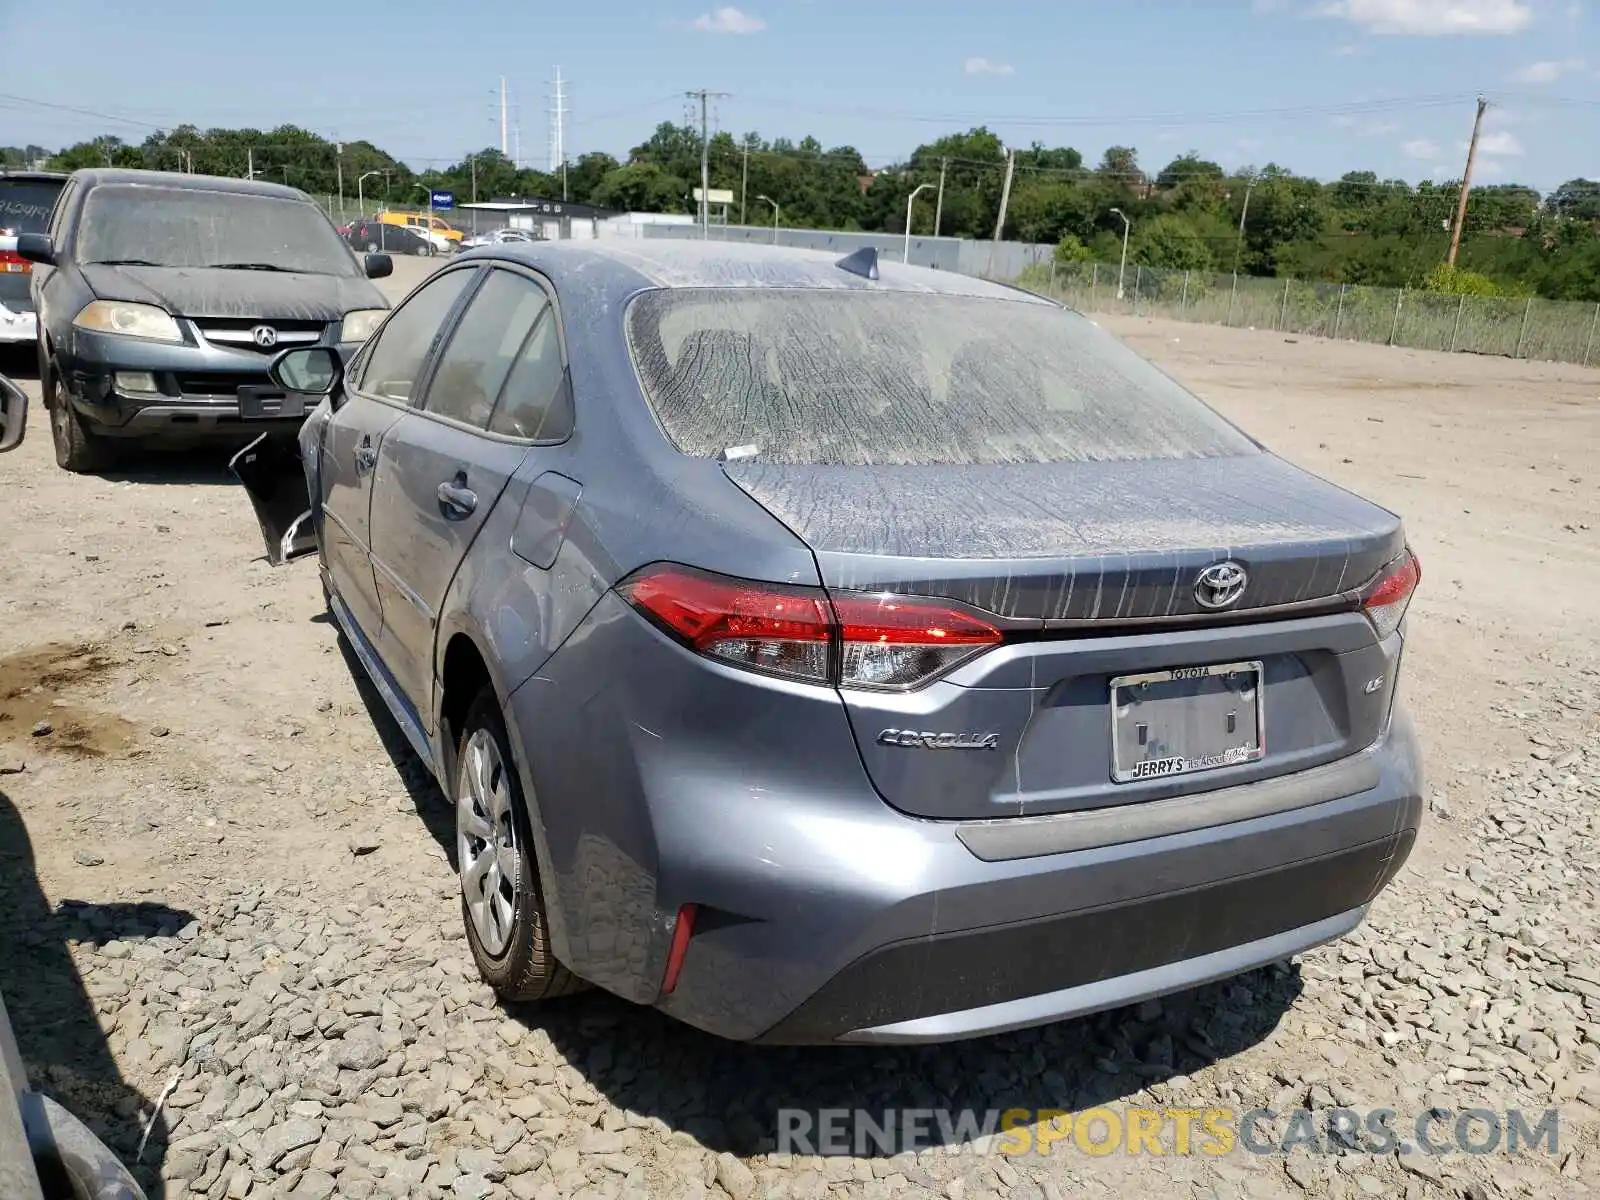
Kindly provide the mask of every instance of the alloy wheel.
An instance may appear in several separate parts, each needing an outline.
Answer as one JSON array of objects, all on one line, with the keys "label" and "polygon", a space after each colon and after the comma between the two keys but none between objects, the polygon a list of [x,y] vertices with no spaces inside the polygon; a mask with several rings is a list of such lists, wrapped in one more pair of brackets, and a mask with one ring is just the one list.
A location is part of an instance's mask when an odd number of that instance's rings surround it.
[{"label": "alloy wheel", "polygon": [[475,934],[486,953],[495,958],[505,953],[511,943],[521,879],[517,835],[505,765],[493,734],[480,727],[471,733],[461,753],[456,793],[457,855],[462,890]]}]

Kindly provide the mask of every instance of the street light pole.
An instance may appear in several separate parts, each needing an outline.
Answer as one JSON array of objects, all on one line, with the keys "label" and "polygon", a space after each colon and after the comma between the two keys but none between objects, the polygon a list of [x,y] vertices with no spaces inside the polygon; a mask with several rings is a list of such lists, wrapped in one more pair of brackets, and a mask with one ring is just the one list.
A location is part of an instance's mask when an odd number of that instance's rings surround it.
[{"label": "street light pole", "polygon": [[360,175],[357,180],[358,198],[358,208],[364,216],[364,206],[363,183],[366,178],[376,175],[382,174],[381,170],[373,170]]},{"label": "street light pole", "polygon": [[913,190],[908,199],[903,252],[903,263],[909,263],[909,252],[911,236],[911,227],[913,207],[916,196],[922,191],[935,187],[933,183],[923,183]]},{"label": "street light pole", "polygon": [[1131,223],[1128,217],[1118,208],[1114,207],[1109,210],[1120,217],[1124,224],[1124,236],[1122,246],[1122,252],[1118,278],[1117,295],[1118,300],[1123,299],[1124,293],[1124,285],[1123,287],[1129,233],[1131,229]]},{"label": "street light pole", "polygon": [[769,197],[763,194],[758,194],[757,199],[771,204],[774,210],[773,223],[772,243],[776,245],[778,240],[779,218],[779,205]]}]

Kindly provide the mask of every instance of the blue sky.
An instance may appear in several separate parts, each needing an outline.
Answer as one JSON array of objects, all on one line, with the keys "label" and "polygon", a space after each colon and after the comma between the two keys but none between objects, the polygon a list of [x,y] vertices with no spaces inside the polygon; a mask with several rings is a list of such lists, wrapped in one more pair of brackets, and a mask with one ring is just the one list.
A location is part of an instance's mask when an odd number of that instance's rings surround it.
[{"label": "blue sky", "polygon": [[1108,144],[1133,144],[1150,170],[1191,148],[1230,167],[1273,161],[1325,179],[1355,168],[1413,179],[1458,177],[1478,91],[1492,98],[1476,178],[1550,188],[1571,176],[1600,176],[1600,0],[1095,0],[737,0],[737,8],[698,0],[577,4],[498,0],[461,4],[404,0],[356,4],[279,0],[266,7],[213,0],[0,0],[8,52],[0,89],[0,144],[64,144],[110,131],[136,143],[156,127],[300,124],[332,137],[367,138],[421,168],[499,142],[497,85],[506,76],[524,161],[542,166],[548,157],[550,85],[558,64],[568,90],[567,150],[624,153],[662,120],[684,120],[687,88],[729,93],[713,106],[717,128],[856,145],[874,166],[893,161],[939,133],[985,123],[1012,144],[1076,145],[1093,162]]}]

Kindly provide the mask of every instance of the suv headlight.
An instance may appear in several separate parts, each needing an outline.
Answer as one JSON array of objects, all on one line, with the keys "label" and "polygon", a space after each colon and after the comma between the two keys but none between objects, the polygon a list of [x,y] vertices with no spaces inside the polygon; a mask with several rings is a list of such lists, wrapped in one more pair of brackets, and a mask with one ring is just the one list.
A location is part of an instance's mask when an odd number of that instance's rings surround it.
[{"label": "suv headlight", "polygon": [[340,341],[347,343],[362,342],[369,338],[388,314],[387,309],[354,310],[344,317],[341,330]]},{"label": "suv headlight", "polygon": [[85,306],[73,320],[73,325],[80,329],[167,342],[182,342],[183,336],[173,316],[157,306],[123,301],[96,300]]}]

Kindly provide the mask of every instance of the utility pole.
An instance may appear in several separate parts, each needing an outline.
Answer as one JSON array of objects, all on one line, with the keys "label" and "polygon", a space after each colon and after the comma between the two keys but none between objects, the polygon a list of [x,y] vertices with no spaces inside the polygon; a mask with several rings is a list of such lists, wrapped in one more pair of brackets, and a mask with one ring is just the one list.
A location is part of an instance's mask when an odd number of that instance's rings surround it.
[{"label": "utility pole", "polygon": [[1482,121],[1488,102],[1481,94],[1477,100],[1476,114],[1461,186],[1457,212],[1446,262],[1449,267],[1454,269],[1467,210],[1471,178]]},{"label": "utility pole", "polygon": [[746,220],[746,200],[748,184],[749,142],[747,136],[743,143],[743,171],[741,193],[740,225],[744,225]]},{"label": "utility pole", "polygon": [[948,158],[941,158],[941,167],[936,204],[936,213],[933,232],[933,236],[937,238],[940,234],[942,223],[942,208],[948,162]]},{"label": "utility pole", "polygon": [[699,213],[703,238],[709,239],[709,130],[708,101],[712,98],[725,98],[728,94],[701,89],[685,92],[687,98],[699,100],[701,111],[702,139],[700,203]]},{"label": "utility pole", "polygon": [[509,157],[508,128],[508,117],[506,79],[503,75],[500,80],[500,113],[501,151],[502,157]]},{"label": "utility pole", "polygon": [[1001,237],[1007,211],[1015,164],[1015,150],[1007,150],[1007,164],[999,210],[988,263],[988,275],[992,277],[996,250]]},{"label": "utility pole", "polygon": [[1251,193],[1257,181],[1253,177],[1247,184],[1241,212],[1236,243],[1236,250],[1233,274],[1237,277],[1248,208]]},{"label": "utility pole", "polygon": [[469,167],[471,179],[471,194],[473,203],[477,203],[476,176],[476,152],[469,157]]},{"label": "utility pole", "polygon": [[253,180],[254,176],[253,161],[253,147],[247,149],[247,179]]},{"label": "utility pole", "polygon": [[566,159],[564,140],[565,123],[568,112],[566,105],[566,95],[560,67],[554,68],[554,77],[550,111],[549,159],[548,170],[553,176],[559,169],[563,178],[563,200],[567,199],[565,188],[566,173],[565,169]]},{"label": "utility pole", "polygon": [[336,166],[338,182],[340,220],[344,218],[344,199],[342,169],[342,143],[336,143]]}]

